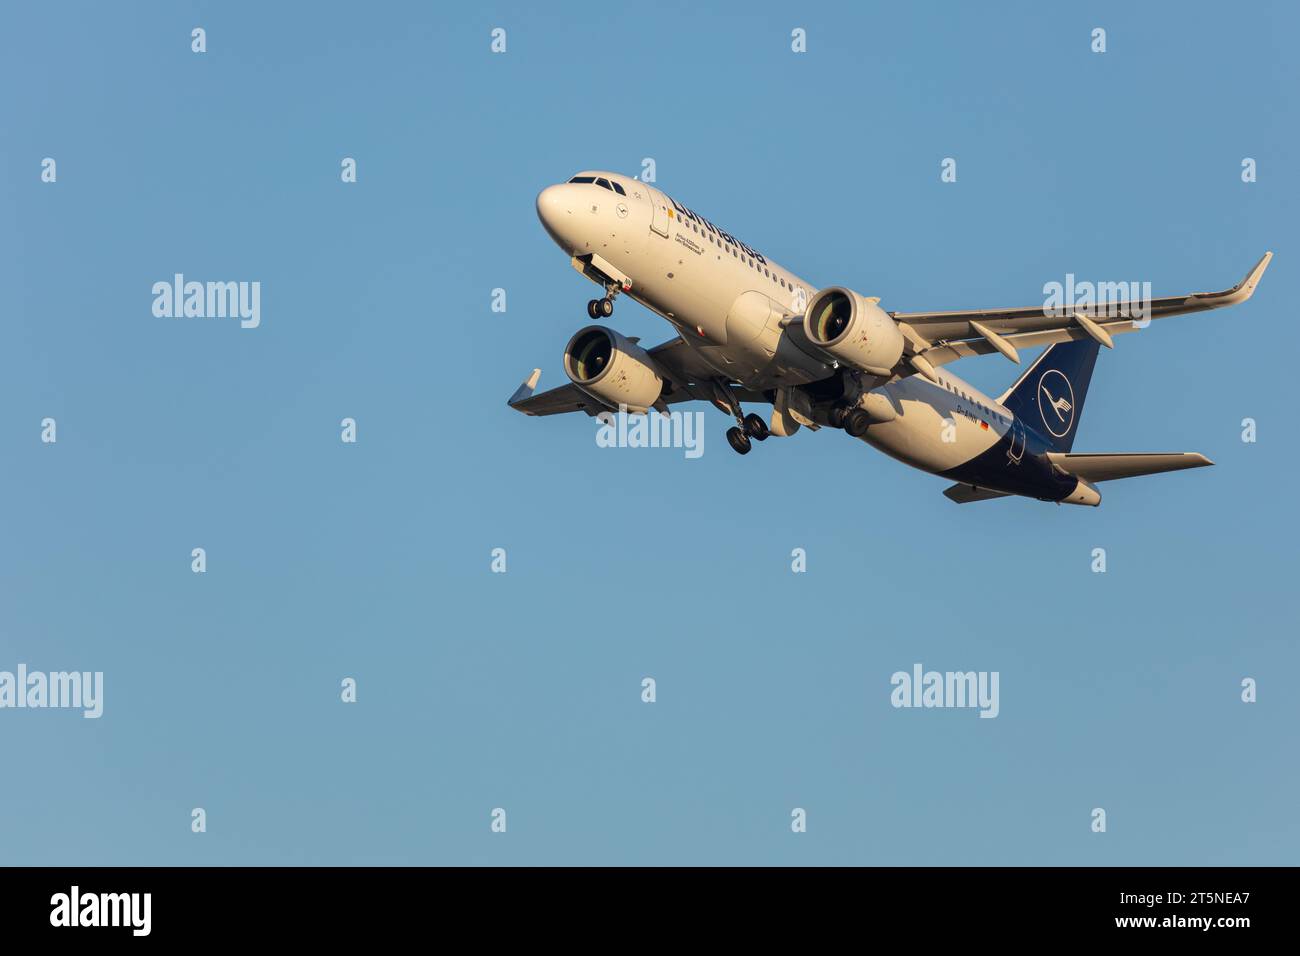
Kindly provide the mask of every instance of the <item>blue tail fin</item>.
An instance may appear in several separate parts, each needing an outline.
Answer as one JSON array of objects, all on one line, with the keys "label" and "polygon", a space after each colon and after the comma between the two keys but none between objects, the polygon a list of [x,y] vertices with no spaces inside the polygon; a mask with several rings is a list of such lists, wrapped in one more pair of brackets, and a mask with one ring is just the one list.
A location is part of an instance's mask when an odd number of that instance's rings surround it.
[{"label": "blue tail fin", "polygon": [[1003,396],[1000,402],[1026,425],[1043,436],[1057,451],[1069,452],[1072,447],[1099,349],[1099,344],[1089,338],[1051,345]]}]

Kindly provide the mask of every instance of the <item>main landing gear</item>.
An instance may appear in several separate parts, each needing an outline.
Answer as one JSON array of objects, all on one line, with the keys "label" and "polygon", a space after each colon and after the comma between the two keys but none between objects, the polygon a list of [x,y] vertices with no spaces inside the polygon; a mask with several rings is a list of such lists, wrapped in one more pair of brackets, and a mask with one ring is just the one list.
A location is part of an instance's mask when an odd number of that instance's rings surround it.
[{"label": "main landing gear", "polygon": [[726,435],[728,442],[737,453],[743,455],[748,454],[752,447],[752,441],[765,441],[771,433],[765,420],[755,413],[745,414],[735,394],[726,382],[714,379],[714,404],[721,410],[730,412],[737,421],[737,426],[728,429]]},{"label": "main landing gear", "polygon": [[853,438],[860,438],[866,434],[871,424],[871,419],[862,409],[854,409],[845,416],[843,429]]},{"label": "main landing gear", "polygon": [[737,409],[737,415],[740,425],[727,430],[726,435],[728,442],[736,452],[743,455],[748,453],[752,447],[751,440],[764,441],[768,438],[770,433],[766,423],[758,414],[750,413],[741,417]]},{"label": "main landing gear", "polygon": [[870,418],[863,410],[855,408],[851,409],[840,407],[831,410],[829,417],[829,423],[834,427],[840,428],[847,432],[851,437],[860,438],[865,435],[872,423]]}]

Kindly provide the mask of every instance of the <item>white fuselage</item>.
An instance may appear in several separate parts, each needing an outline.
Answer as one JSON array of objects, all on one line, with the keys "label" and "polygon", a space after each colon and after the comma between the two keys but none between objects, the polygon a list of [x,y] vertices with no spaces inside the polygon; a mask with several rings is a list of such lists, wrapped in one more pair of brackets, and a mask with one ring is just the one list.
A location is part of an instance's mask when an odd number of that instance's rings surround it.
[{"label": "white fuselage", "polygon": [[[581,267],[588,262],[626,288],[626,294],[668,320],[720,377],[758,391],[801,385],[838,375],[828,358],[781,324],[783,319],[801,315],[818,287],[771,261],[650,185],[620,174],[592,171],[573,178],[602,178],[623,192],[594,183],[572,181],[547,188],[538,197],[538,214],[549,234]],[[1007,431],[1022,434],[1008,409],[958,377],[940,368],[938,385],[917,374],[872,388],[896,411],[893,420],[873,425],[862,440],[907,464],[936,474],[949,471],[988,451]]]}]

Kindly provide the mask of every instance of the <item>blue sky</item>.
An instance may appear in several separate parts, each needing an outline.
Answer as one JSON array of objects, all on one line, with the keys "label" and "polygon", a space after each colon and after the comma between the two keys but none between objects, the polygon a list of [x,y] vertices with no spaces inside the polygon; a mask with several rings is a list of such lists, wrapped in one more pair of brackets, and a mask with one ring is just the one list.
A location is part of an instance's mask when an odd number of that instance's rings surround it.
[{"label": "blue sky", "polygon": [[[627,6],[235,3],[27,4],[0,13],[0,80],[8,91],[0,150],[0,279],[9,295],[0,334],[0,668],[104,671],[104,713],[1,710],[3,863],[1281,864],[1297,861],[1294,550],[1296,453],[1285,368],[1297,209],[1295,6],[1197,4],[753,4]],[[1155,296],[1230,287],[1269,248],[1277,256],[1253,301],[1231,311],[1159,322],[1100,357],[1075,450],[1204,452],[1217,468],[1107,485],[1098,511],[1013,500],[958,507],[940,496],[944,486],[830,430],[767,442],[743,459],[724,445],[725,416],[708,409],[705,453],[597,448],[588,418],[526,419],[503,402],[532,367],[561,384],[560,353],[592,293],[536,223],[535,193],[585,167],[636,173],[653,157],[659,186],[815,285],[846,284],[899,310],[1033,305],[1049,280],[1151,281]],[[262,282],[262,326],[154,317],[150,287],[173,276]],[[999,671],[1001,714],[891,708],[889,675],[919,662],[932,669]],[[996,395],[1016,371],[997,355],[961,363],[956,371]],[[625,302],[611,324],[650,343],[669,337],[665,322]],[[358,183],[340,182],[342,157],[357,158]],[[1258,680],[1258,703],[1240,702],[1242,678]],[[940,183],[942,158],[958,160],[958,182]],[[508,832],[489,832],[492,808],[507,809]],[[507,53],[489,52],[492,28],[507,29]],[[508,573],[489,572],[494,547],[507,549]],[[357,419],[357,443],[339,441],[342,418]],[[358,703],[338,700],[346,676],[358,680]],[[57,444],[39,441],[44,417],[57,419]],[[807,29],[808,53],[790,52],[793,28]],[[192,548],[207,549],[207,573],[190,572]],[[190,52],[193,27],[207,29],[207,53]],[[1090,832],[1092,808],[1106,808],[1107,833]],[[42,158],[57,160],[57,183],[40,182]],[[790,573],[795,547],[807,549],[808,573]],[[193,807],[207,810],[207,833],[190,832]],[[807,810],[808,832],[791,833],[793,807]],[[1242,158],[1257,160],[1258,182],[1241,182]],[[495,287],[508,290],[507,313],[489,310]],[[1107,549],[1107,573],[1090,572],[1095,547]],[[1258,442],[1240,441],[1245,417],[1258,421]],[[645,676],[657,680],[657,702],[640,702]],[[1107,29],[1107,53],[1089,50],[1097,26]]]}]

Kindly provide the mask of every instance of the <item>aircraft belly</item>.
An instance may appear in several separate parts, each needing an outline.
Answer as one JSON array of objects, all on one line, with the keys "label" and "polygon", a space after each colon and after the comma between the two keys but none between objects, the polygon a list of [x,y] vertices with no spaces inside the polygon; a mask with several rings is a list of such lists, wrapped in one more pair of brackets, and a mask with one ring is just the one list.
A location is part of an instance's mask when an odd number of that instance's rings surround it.
[{"label": "aircraft belly", "polygon": [[691,344],[727,345],[730,330],[729,315],[731,307],[743,290],[738,283],[719,282],[702,257],[665,239],[654,237],[646,260],[641,263],[641,276],[636,282],[636,298],[648,307],[668,318]]},{"label": "aircraft belly", "polygon": [[1076,488],[1079,480],[1056,469],[1047,458],[1040,454],[1024,454],[1018,459],[1008,454],[1009,442],[1004,441],[984,453],[942,474],[960,483],[1001,492],[1052,501],[1059,501],[1070,495]]},{"label": "aircraft belly", "polygon": [[797,348],[780,322],[785,313],[783,308],[762,290],[748,289],[736,297],[727,314],[725,354],[732,364],[729,373],[750,388],[760,389],[782,385],[806,384],[826,377],[833,372],[829,365]]},{"label": "aircraft belly", "polygon": [[882,389],[893,399],[892,403],[900,412],[893,421],[871,426],[863,438],[867,443],[909,465],[934,473],[946,472],[982,455],[999,442],[1003,434],[991,427],[986,430],[952,409],[940,406],[916,394],[920,390],[906,381]]},{"label": "aircraft belly", "polygon": [[778,324],[785,311],[763,291],[746,288],[739,282],[718,281],[708,262],[688,262],[689,251],[660,249],[648,269],[642,269],[648,279],[637,282],[632,296],[673,323],[683,337],[719,375],[757,389],[812,382],[831,374],[830,366],[796,348]]},{"label": "aircraft belly", "polygon": [[764,288],[754,288],[753,271],[720,260],[710,246],[699,243],[693,236],[670,225],[668,238],[652,232],[643,237],[640,254],[632,254],[630,246],[621,257],[609,249],[615,265],[633,278],[630,297],[666,318],[709,366],[722,376],[757,390],[810,383],[834,374],[830,365],[799,347],[779,324],[787,309]]}]

